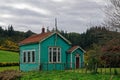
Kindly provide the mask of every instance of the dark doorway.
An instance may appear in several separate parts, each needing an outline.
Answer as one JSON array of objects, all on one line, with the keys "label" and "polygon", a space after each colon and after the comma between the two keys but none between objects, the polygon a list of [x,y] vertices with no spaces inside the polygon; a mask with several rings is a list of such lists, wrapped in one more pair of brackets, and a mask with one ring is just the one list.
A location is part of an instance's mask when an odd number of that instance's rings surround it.
[{"label": "dark doorway", "polygon": [[76,57],[76,68],[79,68],[79,57]]}]

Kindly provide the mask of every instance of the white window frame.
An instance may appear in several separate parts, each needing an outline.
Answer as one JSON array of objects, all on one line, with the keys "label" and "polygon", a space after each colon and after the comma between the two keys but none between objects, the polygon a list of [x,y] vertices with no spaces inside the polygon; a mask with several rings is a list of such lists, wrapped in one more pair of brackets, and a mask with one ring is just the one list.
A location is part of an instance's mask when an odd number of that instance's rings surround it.
[{"label": "white window frame", "polygon": [[[61,48],[59,47],[52,47],[48,47],[48,61],[49,63],[61,63]],[[53,61],[53,48],[56,48],[56,62]],[[60,56],[59,55],[60,59],[58,62],[58,50],[59,48],[59,52]],[[50,48],[51,48],[51,62],[50,61]]]},{"label": "white window frame", "polygon": [[[25,63],[35,63],[36,61],[36,51],[35,50],[24,50],[22,56],[22,62]],[[28,62],[28,52],[30,52],[30,62]],[[26,54],[26,62],[24,62],[24,51]],[[34,62],[32,61],[33,59],[32,52],[34,51]]]}]

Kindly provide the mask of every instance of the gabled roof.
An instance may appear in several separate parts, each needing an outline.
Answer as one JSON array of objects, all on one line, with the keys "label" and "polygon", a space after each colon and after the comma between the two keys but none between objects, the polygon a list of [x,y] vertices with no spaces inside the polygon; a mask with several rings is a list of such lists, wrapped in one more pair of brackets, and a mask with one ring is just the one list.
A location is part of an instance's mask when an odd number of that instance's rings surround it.
[{"label": "gabled roof", "polygon": [[79,46],[74,46],[72,47],[66,52],[71,53],[75,51],[75,50],[79,49],[83,51],[85,54],[85,51]]},{"label": "gabled roof", "polygon": [[58,35],[69,44],[71,44],[71,42],[69,41],[60,34],[56,32],[45,32],[47,33],[43,33],[31,36],[25,39],[19,43],[19,45],[23,45],[33,43],[41,42],[45,40],[49,37],[53,35],[53,34],[57,34]]}]

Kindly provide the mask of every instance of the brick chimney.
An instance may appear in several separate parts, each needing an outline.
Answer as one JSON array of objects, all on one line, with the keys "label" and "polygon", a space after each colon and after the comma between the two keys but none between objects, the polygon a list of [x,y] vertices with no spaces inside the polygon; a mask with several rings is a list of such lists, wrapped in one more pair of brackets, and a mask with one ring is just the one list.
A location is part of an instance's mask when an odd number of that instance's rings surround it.
[{"label": "brick chimney", "polygon": [[41,33],[45,33],[45,28],[43,26],[42,31]]}]

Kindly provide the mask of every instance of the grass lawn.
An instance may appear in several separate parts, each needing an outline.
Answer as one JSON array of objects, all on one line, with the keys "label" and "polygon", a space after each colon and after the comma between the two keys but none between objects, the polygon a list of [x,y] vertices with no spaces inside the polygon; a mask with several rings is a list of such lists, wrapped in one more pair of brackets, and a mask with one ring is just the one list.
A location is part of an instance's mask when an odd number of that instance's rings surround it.
[{"label": "grass lawn", "polygon": [[19,66],[10,66],[8,67],[0,67],[0,72],[7,70],[15,70],[19,71]]},{"label": "grass lawn", "polygon": [[[22,74],[22,76],[20,80],[120,80],[120,68],[117,68],[117,73],[118,71],[119,75],[113,75],[114,73],[114,68],[111,69],[112,75],[110,75],[110,69],[108,68],[105,69],[104,67],[102,70],[102,74],[101,72],[101,68],[98,69],[99,73],[100,74],[91,74],[90,71],[87,71],[86,73],[86,69],[71,70],[57,71],[39,71],[25,72],[21,72]],[[0,50],[0,62],[19,62],[19,54],[15,52],[5,51]],[[5,70],[15,70],[19,71],[19,66],[13,66],[9,67],[0,67],[0,72],[4,71]]]},{"label": "grass lawn", "polygon": [[62,71],[41,71],[39,72],[26,72],[22,74],[24,74],[21,78],[20,80],[120,80],[120,76],[118,74],[117,76],[115,75],[101,74],[94,74],[86,73],[88,74],[76,72]]},{"label": "grass lawn", "polygon": [[0,62],[19,62],[19,54],[15,52],[6,51],[0,50]]},{"label": "grass lawn", "polygon": [[[101,74],[95,74],[87,73],[83,72],[82,74],[82,69],[77,69],[79,70],[70,70],[56,71],[37,71],[25,72],[21,72],[22,74],[22,76],[20,80],[120,80],[120,74],[118,75],[113,75],[102,73],[104,74],[99,73]],[[19,66],[13,66],[11,67],[0,67],[0,72],[6,70],[18,70],[19,72]],[[108,72],[108,68],[106,71]]]}]

